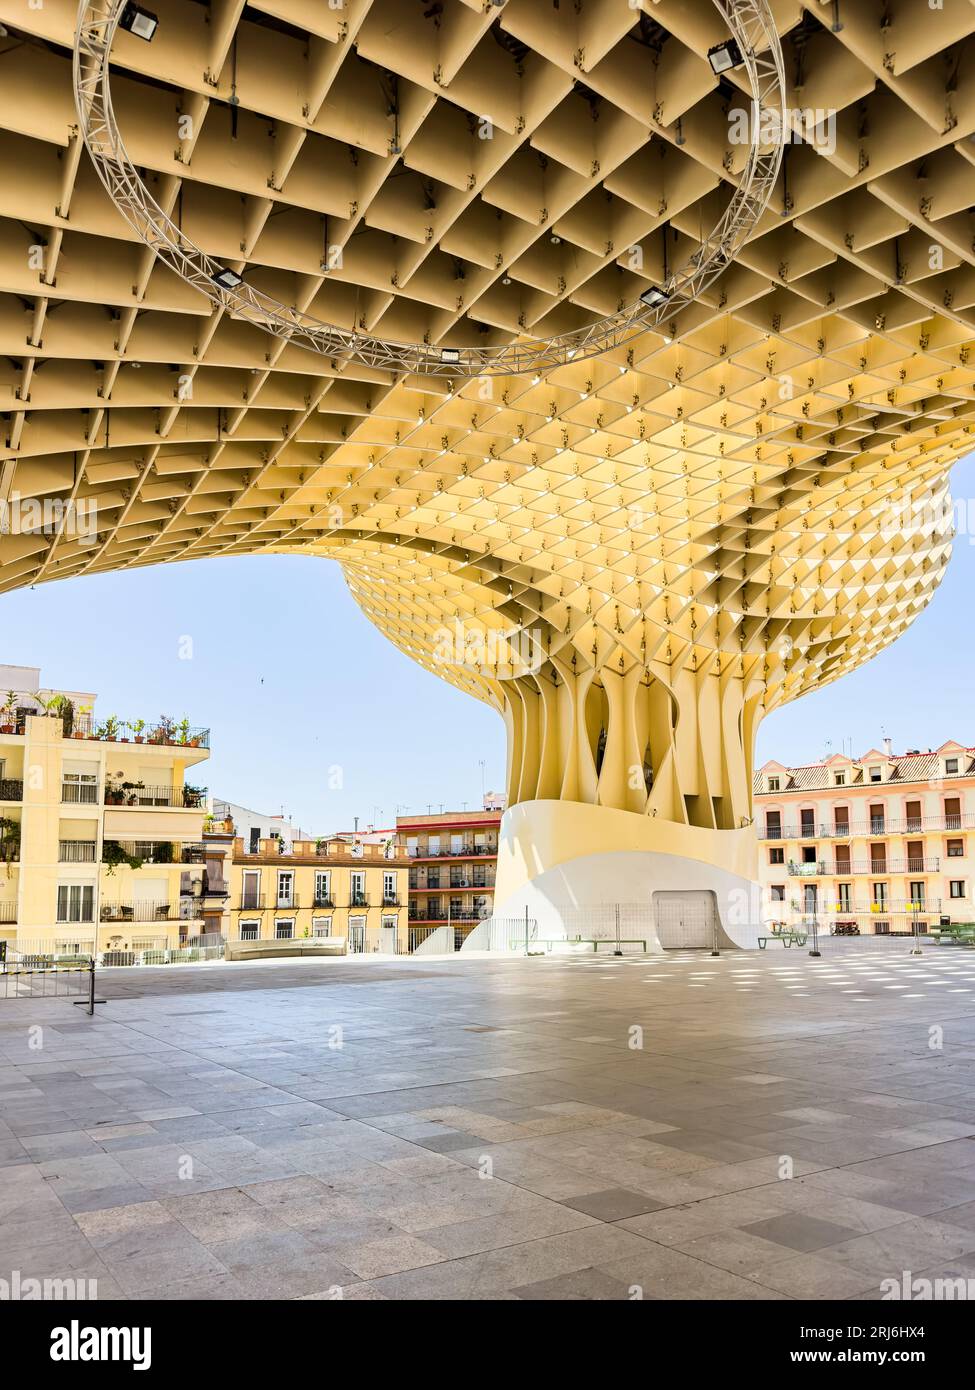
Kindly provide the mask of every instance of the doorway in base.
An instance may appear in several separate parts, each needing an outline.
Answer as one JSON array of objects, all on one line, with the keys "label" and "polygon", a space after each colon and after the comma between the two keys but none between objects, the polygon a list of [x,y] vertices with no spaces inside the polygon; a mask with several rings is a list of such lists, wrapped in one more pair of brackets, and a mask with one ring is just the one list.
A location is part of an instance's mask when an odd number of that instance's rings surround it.
[{"label": "doorway in base", "polygon": [[711,949],[715,944],[717,921],[717,908],[714,891],[710,890],[685,890],[681,891],[657,891],[652,896],[657,934],[660,945],[665,949]]}]

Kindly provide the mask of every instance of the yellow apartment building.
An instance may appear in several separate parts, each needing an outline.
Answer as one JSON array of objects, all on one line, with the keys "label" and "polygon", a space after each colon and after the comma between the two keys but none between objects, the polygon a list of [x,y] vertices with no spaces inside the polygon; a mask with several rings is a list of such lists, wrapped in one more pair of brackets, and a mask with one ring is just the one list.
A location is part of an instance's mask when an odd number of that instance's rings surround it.
[{"label": "yellow apartment building", "polygon": [[764,919],[788,921],[815,916],[835,934],[902,934],[937,926],[943,918],[953,923],[975,920],[975,751],[951,740],[935,750],[909,749],[904,755],[893,755],[888,739],[882,752],[875,747],[858,759],[838,755],[809,766],[789,767],[770,760],[755,775],[755,799]]},{"label": "yellow apartment building", "polygon": [[408,856],[391,840],[386,843],[351,842],[337,836],[313,840],[295,840],[287,853],[282,853],[282,842],[273,838],[261,839],[255,852],[245,850],[243,838],[235,837],[225,870],[227,881],[227,919],[222,933],[232,942],[284,941],[327,937],[343,942],[347,953],[377,952],[391,954],[407,952]]},{"label": "yellow apartment building", "polygon": [[67,696],[35,696],[21,690],[0,702],[0,938],[20,949],[94,950],[122,963],[127,953],[175,946],[201,932],[202,838],[206,789],[196,785],[194,769],[209,757],[209,731],[169,719],[124,721],[113,715],[101,720]]}]

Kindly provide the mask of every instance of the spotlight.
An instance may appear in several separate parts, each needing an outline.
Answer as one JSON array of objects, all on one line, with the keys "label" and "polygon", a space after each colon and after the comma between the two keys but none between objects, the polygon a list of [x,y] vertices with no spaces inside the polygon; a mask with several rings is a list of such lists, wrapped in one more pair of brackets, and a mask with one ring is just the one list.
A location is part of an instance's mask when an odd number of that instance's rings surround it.
[{"label": "spotlight", "polygon": [[667,302],[669,296],[667,292],[656,286],[651,285],[639,295],[640,301],[650,308],[656,308],[661,306]]},{"label": "spotlight", "polygon": [[158,17],[134,3],[128,3],[123,10],[119,20],[119,27],[148,42],[153,39],[158,25]]},{"label": "spotlight", "polygon": [[460,350],[455,348],[442,348],[440,356],[442,363],[453,364],[459,363],[460,359]]},{"label": "spotlight", "polygon": [[716,75],[720,75],[743,64],[744,60],[740,47],[736,40],[732,38],[709,49],[707,56],[713,71]]},{"label": "spotlight", "polygon": [[507,276],[502,277],[502,285],[507,286],[511,284],[511,277],[506,275]]},{"label": "spotlight", "polygon": [[550,236],[550,240],[553,245],[557,245],[561,244],[561,237],[554,233]]},{"label": "spotlight", "polygon": [[222,266],[219,270],[213,273],[211,277],[216,284],[224,289],[231,290],[240,286],[243,282],[242,277],[231,269]]}]

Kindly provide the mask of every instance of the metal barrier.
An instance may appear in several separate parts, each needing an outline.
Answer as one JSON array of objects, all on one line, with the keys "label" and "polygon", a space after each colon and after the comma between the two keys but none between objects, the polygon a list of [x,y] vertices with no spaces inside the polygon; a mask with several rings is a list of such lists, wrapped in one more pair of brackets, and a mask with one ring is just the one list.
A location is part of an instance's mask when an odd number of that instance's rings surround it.
[{"label": "metal barrier", "polygon": [[[79,995],[71,1002],[85,1006],[89,1016],[94,1016],[95,1004],[107,1002],[95,998],[96,960],[93,956],[86,959],[35,955],[6,950],[0,960],[0,998],[5,999],[68,997]],[[70,988],[75,982],[78,988]],[[65,963],[74,960],[79,963]]]}]

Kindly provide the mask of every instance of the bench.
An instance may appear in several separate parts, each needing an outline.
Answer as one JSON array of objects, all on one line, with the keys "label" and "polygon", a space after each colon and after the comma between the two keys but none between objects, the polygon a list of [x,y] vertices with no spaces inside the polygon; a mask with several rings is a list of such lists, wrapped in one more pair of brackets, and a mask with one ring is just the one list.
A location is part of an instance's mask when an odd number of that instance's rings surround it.
[{"label": "bench", "polygon": [[759,949],[765,949],[768,941],[781,941],[784,947],[789,948],[793,945],[801,947],[806,945],[809,936],[800,932],[790,931],[786,932],[773,932],[766,936],[761,936],[757,938]]}]

